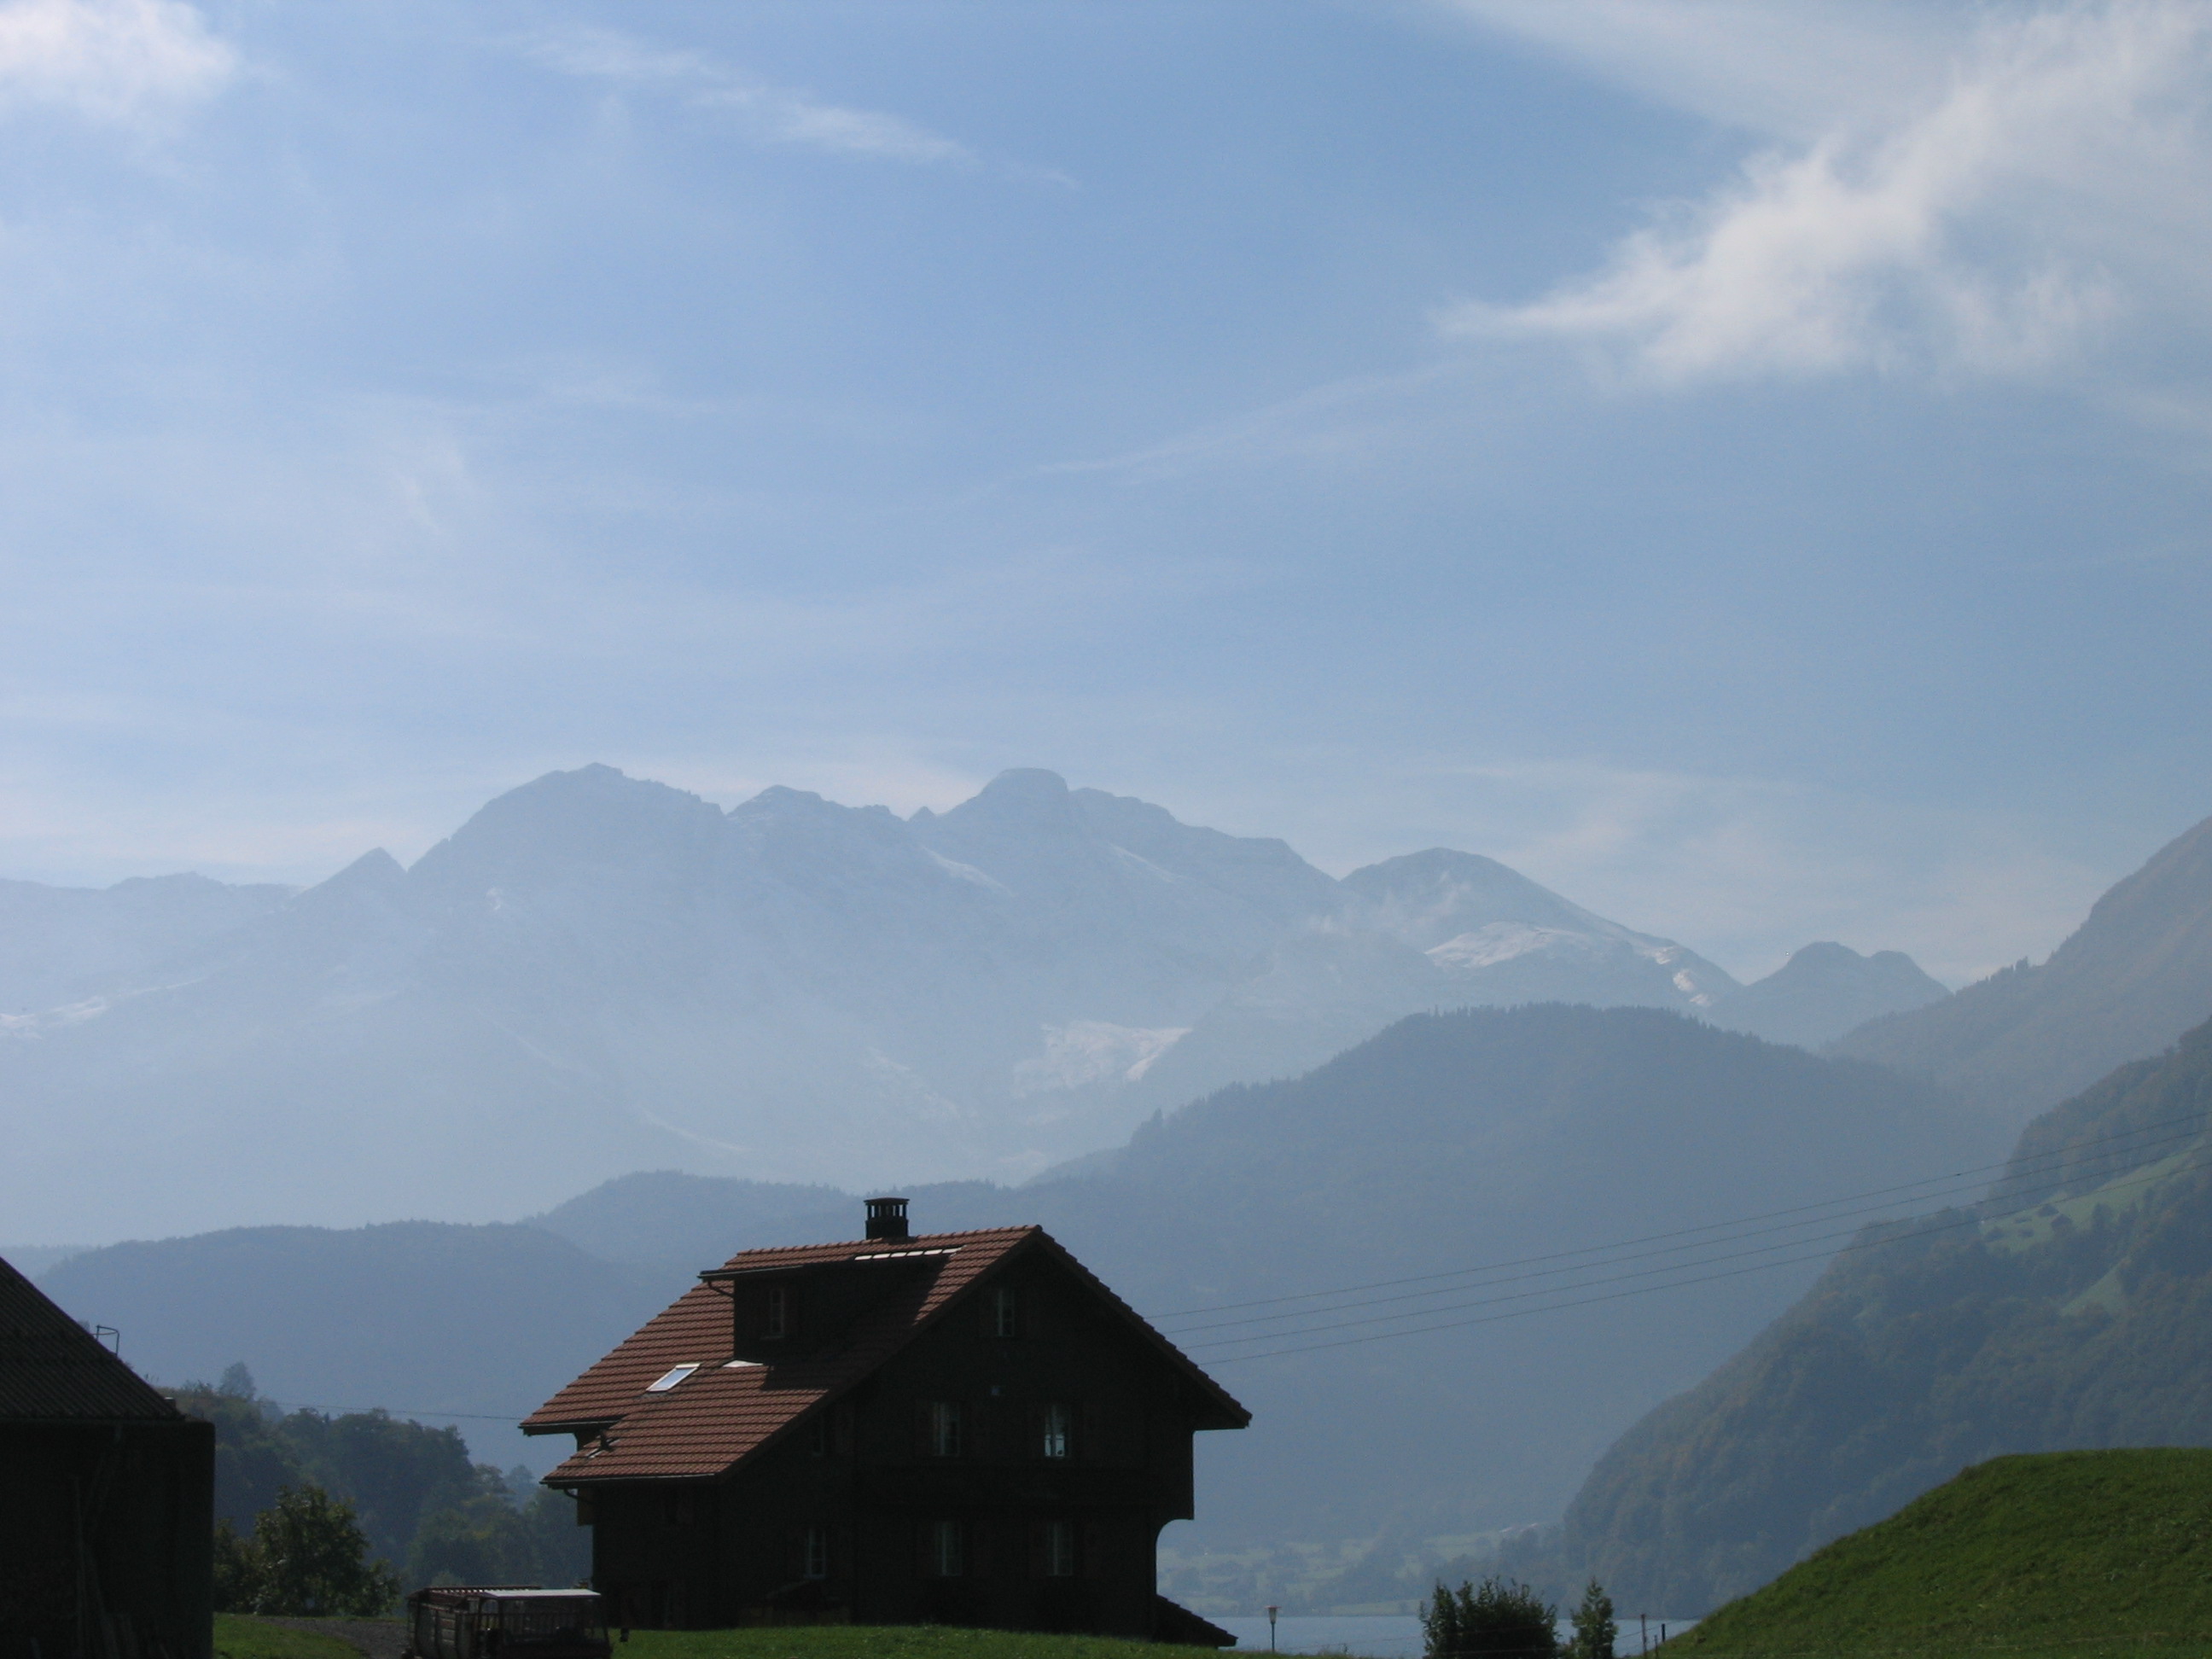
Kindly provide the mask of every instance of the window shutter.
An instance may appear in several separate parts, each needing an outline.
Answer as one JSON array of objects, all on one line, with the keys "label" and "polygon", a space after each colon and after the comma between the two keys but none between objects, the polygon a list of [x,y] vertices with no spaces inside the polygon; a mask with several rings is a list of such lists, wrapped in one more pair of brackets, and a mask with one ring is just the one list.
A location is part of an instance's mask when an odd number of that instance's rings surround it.
[{"label": "window shutter", "polygon": [[1029,1574],[1032,1579],[1042,1579],[1048,1577],[1047,1522],[1031,1518],[1027,1523]]},{"label": "window shutter", "polygon": [[1078,1571],[1082,1576],[1095,1579],[1107,1577],[1109,1549],[1107,1528],[1103,1522],[1089,1522],[1081,1528]]}]

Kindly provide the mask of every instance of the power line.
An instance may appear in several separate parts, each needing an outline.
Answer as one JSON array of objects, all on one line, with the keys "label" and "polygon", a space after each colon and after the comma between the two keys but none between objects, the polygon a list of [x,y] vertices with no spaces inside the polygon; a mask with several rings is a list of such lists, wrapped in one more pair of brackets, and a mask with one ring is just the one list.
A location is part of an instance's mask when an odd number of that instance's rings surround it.
[{"label": "power line", "polygon": [[[1327,1342],[1210,1359],[1208,1364],[1222,1365],[1317,1351],[1443,1330],[1462,1328],[1639,1296],[1843,1255],[1896,1242],[1895,1238],[1878,1238],[1848,1243],[1834,1252],[1817,1251],[1803,1256],[1760,1263],[1655,1285],[1647,1285],[1595,1297],[1394,1331],[1380,1332]],[[1979,1226],[1988,1220],[2005,1220],[2035,1206],[2024,1206],[1993,1217],[1966,1216],[1954,1221],[1935,1223],[1916,1229],[1911,1237],[1952,1231],[1962,1226]],[[2098,1191],[2122,1191],[2154,1183],[2193,1170],[2212,1168],[2212,1160],[2203,1160],[2129,1182],[2110,1183]],[[1216,1344],[1194,1345],[1198,1347],[1237,1346],[1238,1339],[1226,1339]],[[1285,1332],[1273,1335],[1292,1337],[1310,1334]],[[1242,1341],[1266,1340],[1267,1337],[1251,1337]],[[1518,1296],[1501,1300],[1523,1299]]]},{"label": "power line", "polygon": [[[1307,1319],[1397,1302],[1419,1301],[1429,1298],[1528,1280],[1590,1273],[1599,1269],[1691,1251],[1709,1251],[1773,1232],[1797,1233],[1801,1235],[1729,1255],[1708,1255],[1701,1260],[1680,1262],[1619,1278],[1643,1277],[1719,1261],[1737,1260],[1744,1256],[1853,1236],[1866,1224],[1816,1235],[1802,1235],[1802,1228],[1893,1210],[1908,1200],[1899,1199],[1853,1211],[1847,1210],[1767,1228],[1741,1231],[1729,1237],[1710,1238],[1695,1243],[1670,1245],[1657,1249],[1586,1261],[1580,1264],[1539,1269],[1534,1272],[1492,1277],[1486,1283],[1441,1285],[1428,1290],[1400,1292],[1395,1295],[1341,1302],[1331,1306],[1252,1316],[1186,1327],[1170,1334],[1178,1337],[1200,1332],[1292,1320]],[[1480,1273],[1501,1272],[1492,1268],[1459,1269],[1455,1274],[1425,1277],[1464,1279]],[[2195,1139],[2193,1131],[2144,1143],[2148,1147],[2163,1145],[2177,1140]],[[1395,1316],[1381,1316],[1374,1320],[1349,1322],[1380,1322],[1385,1319],[1411,1317],[1440,1310],[1418,1310]],[[1721,1223],[1699,1231],[1712,1231],[1739,1224]],[[1245,1339],[1224,1339],[1227,1340],[1259,1340],[1267,1334],[1256,1334]],[[1547,1293],[1538,1291],[1516,1293],[1523,1297]],[[1609,1283],[1618,1279],[1601,1279],[1588,1282]],[[1200,1346],[1220,1346],[1218,1342],[1196,1345]],[[1837,1199],[1831,1205],[1850,1201]],[[1530,1260],[1541,1261],[1553,1258],[1540,1257]],[[1808,1209],[1823,1206],[1809,1206],[1800,1207]],[[1339,1327],[1316,1327],[1323,1329]]]},{"label": "power line", "polygon": [[[1407,1285],[1461,1278],[1583,1256],[1607,1255],[1634,1246],[1746,1226],[1755,1222],[1801,1214],[1892,1194],[1907,1194],[1922,1188],[1955,1185],[1978,1176],[2014,1168],[2018,1163],[2046,1164],[2087,1148],[2136,1138],[2178,1124],[2191,1124],[2200,1133],[2205,1125],[2204,1114],[2162,1121],[2079,1142],[2022,1160],[2008,1159],[1901,1184],[1701,1225],[1638,1237],[1610,1243],[1325,1290],[1173,1310],[1156,1316],[1162,1321],[1298,1301],[1315,1300]],[[2190,1136],[2185,1133],[2148,1143],[2152,1146]],[[1805,1224],[1833,1217],[1811,1217]],[[1920,1202],[1938,1194],[1921,1194]],[[1899,1197],[1894,1203],[1916,1201]]]}]

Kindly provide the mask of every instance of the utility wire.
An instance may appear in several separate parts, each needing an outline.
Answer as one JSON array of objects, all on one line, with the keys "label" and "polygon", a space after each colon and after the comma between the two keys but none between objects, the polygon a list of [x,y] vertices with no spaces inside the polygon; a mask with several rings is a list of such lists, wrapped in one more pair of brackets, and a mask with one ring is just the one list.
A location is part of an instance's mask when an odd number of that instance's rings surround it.
[{"label": "utility wire", "polygon": [[[1706,1255],[1703,1260],[1674,1263],[1674,1267],[1698,1267],[1710,1261],[1738,1259],[1741,1256],[1795,1247],[1826,1239],[1850,1237],[1861,1228],[1855,1226],[1818,1235],[1803,1235],[1802,1228],[1893,1210],[1911,1200],[1894,1199],[1879,1204],[1817,1216],[1809,1216],[1802,1220],[1738,1232],[1732,1236],[1671,1245],[1652,1250],[1492,1278],[1486,1283],[1440,1285],[1426,1290],[1403,1291],[1392,1295],[1340,1303],[1334,1305],[1256,1315],[1196,1325],[1185,1326],[1170,1334],[1179,1337],[1200,1332],[1309,1318],[1396,1302],[1419,1301],[1479,1289],[1489,1289],[1499,1285],[1591,1272],[1601,1268],[1693,1251],[1706,1251],[1772,1233],[1797,1233],[1798,1237],[1786,1238],[1733,1255]],[[1504,1263],[1495,1268],[1479,1267],[1458,1270],[1450,1275],[1431,1275],[1424,1277],[1464,1279],[1480,1273],[1497,1273],[1515,1263]],[[2196,1138],[2194,1130],[2143,1144],[2150,1147]],[[1712,1231],[1738,1224],[1721,1223],[1703,1231]],[[1429,1309],[1381,1317],[1408,1317]],[[1644,1270],[1646,1273],[1672,1271],[1672,1267]],[[1941,1196],[1941,1192],[1923,1195],[1917,1202]],[[1829,1200],[1830,1206],[1850,1201],[1846,1200]],[[1540,1261],[1554,1258],[1539,1257],[1529,1260]],[[1528,1291],[1522,1295],[1541,1294],[1541,1291]],[[1809,1206],[1800,1207],[1810,1209],[1823,1206]],[[1638,1277],[1645,1274],[1631,1274],[1623,1277]],[[1590,1282],[1614,1282],[1608,1279]],[[1315,1297],[1331,1293],[1314,1293]],[[1265,1305],[1250,1304],[1233,1305]],[[2066,1184],[2063,1179],[2056,1184]]]},{"label": "utility wire", "polygon": [[[1717,1262],[1738,1260],[1751,1256],[1842,1237],[1849,1238],[1862,1229],[1851,1229],[1836,1233],[1787,1240],[1747,1251],[1708,1256],[1703,1260],[1674,1263],[1668,1266],[1605,1278],[1589,1279],[1579,1285],[1557,1286],[1547,1289],[1515,1292],[1504,1297],[1488,1297],[1453,1306],[1408,1310],[1401,1313],[1310,1327],[1304,1330],[1257,1333],[1243,1337],[1221,1338],[1210,1342],[1192,1345],[1196,1349],[1224,1346],[1273,1340],[1300,1337],[1329,1330],[1354,1328],[1362,1325],[1385,1323],[1449,1312],[1579,1290],[1597,1285],[1615,1283],[1710,1266]],[[1370,1304],[1356,1303],[1314,1311],[1318,1316],[1349,1311]],[[1968,1217],[1970,1222],[2008,1218],[2029,1206],[2024,1206],[1996,1217]],[[2162,1180],[2167,1175],[2182,1173],[2182,1170],[2204,1165],[2190,1165],[2145,1177],[2148,1181]],[[1816,1251],[1807,1255],[1788,1258],[1790,1261],[1814,1260],[1828,1252]],[[2064,1185],[2063,1180],[2052,1187],[2035,1189],[2039,1194],[2054,1190],[2056,1185]],[[1609,1266],[1613,1263],[1593,1263],[1593,1267]],[[1693,1283],[1700,1280],[1686,1280],[1679,1282]],[[1663,1285],[1650,1288],[1668,1288]],[[1759,1265],[1784,1265],[1780,1262]],[[1510,1279],[1498,1283],[1515,1282]],[[1492,1286],[1467,1287],[1488,1289]]]},{"label": "utility wire", "polygon": [[[1607,1256],[1639,1245],[1750,1226],[1753,1223],[1795,1215],[1807,1215],[1806,1221],[1794,1224],[1808,1225],[1836,1218],[1807,1213],[1893,1194],[1910,1194],[1917,1188],[1959,1184],[1987,1172],[2010,1170],[2021,1164],[2047,1164],[2088,1148],[2138,1138],[2179,1124],[2191,1124],[2194,1129],[2144,1143],[2148,1146],[2189,1138],[2206,1127],[2204,1114],[2162,1121],[2079,1142],[2022,1160],[2010,1159],[1893,1186],[1769,1212],[1594,1246],[1454,1269],[1337,1287],[1333,1289],[1183,1309],[1157,1316],[1161,1321],[1302,1301],[1310,1301],[1410,1285],[1464,1278],[1583,1256]],[[1893,1204],[1869,1206],[1869,1212],[1906,1202],[1925,1202],[1941,1194],[1920,1194],[1917,1198],[1897,1198]],[[2131,1153],[2144,1149],[2139,1146],[2129,1149]],[[1711,1240],[1707,1243],[1726,1243],[1733,1240]],[[1765,1231],[1785,1231],[1786,1225]],[[1602,1261],[1588,1265],[1610,1265]]]},{"label": "utility wire", "polygon": [[[1595,1297],[1394,1331],[1378,1332],[1328,1342],[1224,1357],[1206,1363],[1219,1365],[1323,1350],[1442,1330],[1461,1328],[1626,1298],[1843,1255],[1895,1242],[1893,1238],[1876,1238],[1851,1243],[1833,1252],[1820,1251],[1654,1285],[1646,1285]],[[2027,1205],[1993,1217],[1969,1216],[1919,1227],[1910,1236],[1914,1237],[2009,1218],[2036,1206]],[[2152,1184],[2194,1170],[2212,1168],[2210,1158],[2127,1182],[2110,1183],[2098,1191],[2122,1191]],[[1215,1344],[1194,1345],[1194,1348],[1238,1346],[1238,1339],[1225,1339]],[[1284,1332],[1275,1336],[1297,1337],[1310,1333]],[[1246,1342],[1268,1340],[1263,1336],[1242,1339]]]}]

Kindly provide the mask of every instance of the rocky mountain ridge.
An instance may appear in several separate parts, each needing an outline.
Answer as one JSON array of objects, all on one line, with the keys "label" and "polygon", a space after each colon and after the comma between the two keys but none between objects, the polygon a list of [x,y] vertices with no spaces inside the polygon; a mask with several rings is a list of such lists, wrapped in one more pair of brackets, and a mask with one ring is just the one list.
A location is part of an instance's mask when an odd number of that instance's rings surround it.
[{"label": "rocky mountain ridge", "polygon": [[1009,1179],[1119,1140],[1144,1117],[1230,1084],[1294,1075],[1417,1010],[1550,1000],[1648,1005],[1724,1018],[1736,982],[1688,948],[1599,918],[1487,858],[1437,848],[1331,878],[1280,842],[1184,825],[1159,807],[1015,770],[951,811],[898,817],[775,787],[726,811],[687,793],[592,766],[544,777],[498,797],[407,869],[379,850],[304,892],[220,889],[198,922],[143,948],[64,950],[0,908],[0,959],[46,962],[41,997],[0,1030],[0,1119],[16,1152],[0,1181],[15,1236],[58,1241],[243,1222],[522,1214],[609,1172],[661,1166],[842,1185],[972,1176]]}]

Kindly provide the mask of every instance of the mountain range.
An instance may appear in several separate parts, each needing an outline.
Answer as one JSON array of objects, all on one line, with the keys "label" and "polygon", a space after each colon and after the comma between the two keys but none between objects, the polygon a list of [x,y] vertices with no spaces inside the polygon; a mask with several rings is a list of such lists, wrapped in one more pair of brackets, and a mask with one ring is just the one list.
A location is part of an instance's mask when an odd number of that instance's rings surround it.
[{"label": "mountain range", "polygon": [[16,1238],[60,1243],[266,1220],[519,1216],[612,1173],[659,1167],[840,1186],[981,1176],[1010,1180],[1115,1144],[1145,1117],[1230,1084],[1297,1075],[1416,1010],[1549,1000],[1667,1007],[1808,1042],[1944,994],[1906,962],[1826,946],[1748,989],[1685,946],[1595,916],[1487,858],[1439,848],[1330,878],[1279,841],[1230,836],[1035,769],[1006,773],[957,808],[907,817],[775,787],[726,811],[693,795],[599,766],[550,775],[495,799],[408,869],[379,850],[302,892],[172,877],[93,892],[9,884],[0,890],[0,1116],[12,1153],[0,1170],[0,1205]]},{"label": "mountain range", "polygon": [[[1039,1221],[1255,1408],[1252,1429],[1201,1440],[1200,1523],[1177,1528],[1182,1549],[1364,1537],[1395,1524],[1427,1534],[1465,1533],[1554,1516],[1604,1444],[1668,1393],[1687,1386],[1772,1318],[1820,1269],[1802,1254],[1651,1274],[1652,1261],[1509,1265],[1760,1209],[1818,1203],[1996,1157],[1988,1119],[1959,1111],[1931,1089],[1875,1068],[1723,1031],[1668,1010],[1547,1006],[1413,1016],[1299,1079],[1231,1088],[1139,1127],[1114,1158],[1017,1188],[969,1182],[909,1189],[915,1225],[928,1232]],[[324,1407],[386,1405],[417,1412],[519,1416],[705,1268],[744,1247],[853,1237],[860,1200],[828,1189],[663,1171],[618,1176],[518,1227],[398,1223],[356,1230],[260,1228],[91,1250],[48,1270],[40,1284],[75,1315],[119,1328],[125,1356],[165,1382],[212,1376],[243,1360],[270,1395]],[[477,1456],[505,1464],[533,1454],[474,1418],[460,1419]],[[1220,1611],[1267,1587],[1213,1587]]]}]

